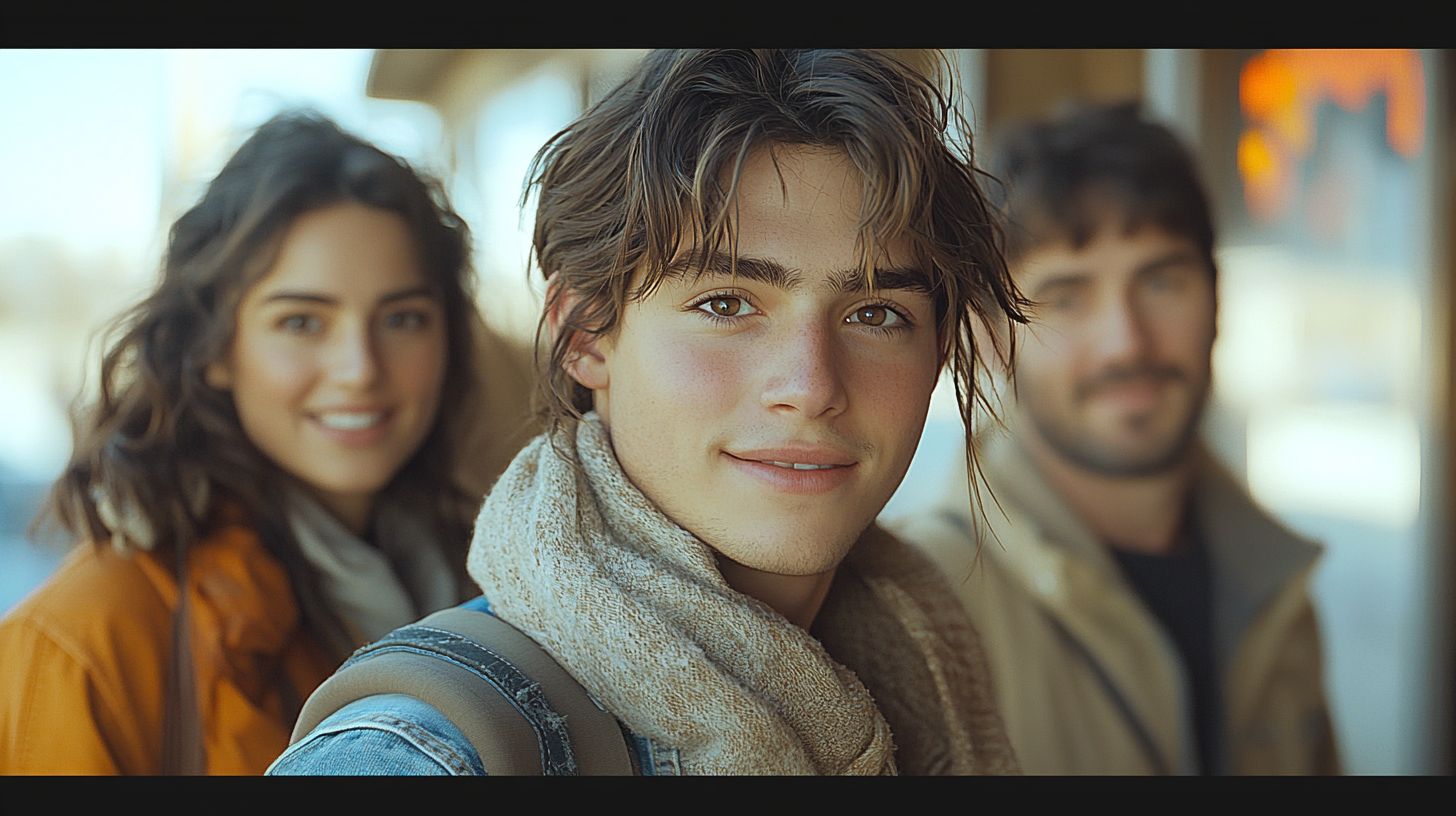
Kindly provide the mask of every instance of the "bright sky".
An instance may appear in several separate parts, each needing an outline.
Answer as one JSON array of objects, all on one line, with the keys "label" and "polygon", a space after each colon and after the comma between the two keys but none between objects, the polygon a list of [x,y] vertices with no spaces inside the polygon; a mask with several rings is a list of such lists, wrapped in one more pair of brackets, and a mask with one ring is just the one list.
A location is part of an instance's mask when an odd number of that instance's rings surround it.
[{"label": "bright sky", "polygon": [[[344,126],[413,161],[432,162],[441,135],[437,117],[423,105],[366,99],[364,92],[371,50],[95,51],[44,51],[2,50],[0,60],[0,241],[26,234],[60,237],[78,249],[122,248],[144,253],[155,234],[164,174],[168,169],[199,173],[202,177],[179,179],[186,185],[203,183],[221,164],[245,132],[284,108],[311,104],[337,119]],[[191,167],[166,167],[168,160],[194,159]]]},{"label": "bright sky", "polygon": [[62,237],[78,246],[144,246],[152,236],[158,210],[162,169],[166,55],[161,52],[4,51],[0,51],[0,192],[0,241],[28,234]]}]

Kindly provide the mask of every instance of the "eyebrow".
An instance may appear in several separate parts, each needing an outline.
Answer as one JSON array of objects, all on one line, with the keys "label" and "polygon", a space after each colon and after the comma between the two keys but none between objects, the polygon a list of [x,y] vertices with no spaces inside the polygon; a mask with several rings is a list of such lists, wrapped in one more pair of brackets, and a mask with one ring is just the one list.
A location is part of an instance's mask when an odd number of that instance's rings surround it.
[{"label": "eyebrow", "polygon": [[789,269],[773,261],[744,257],[737,258],[736,265],[731,257],[721,253],[714,254],[705,260],[701,252],[695,250],[690,256],[668,265],[668,276],[694,281],[706,276],[731,277],[735,276],[781,288],[791,290],[801,285],[802,278],[798,271]]},{"label": "eyebrow", "polygon": [[[1165,267],[1186,264],[1202,266],[1202,259],[1197,255],[1184,250],[1174,250],[1139,266],[1135,271],[1134,275],[1142,275]],[[1058,286],[1085,285],[1095,274],[1093,270],[1088,268],[1076,268],[1070,271],[1058,273],[1036,283],[1035,293],[1039,293]]]},{"label": "eyebrow", "polygon": [[1203,265],[1202,259],[1196,254],[1179,248],[1140,266],[1137,271],[1139,274],[1165,267],[1184,264]]},{"label": "eyebrow", "polygon": [[[695,252],[686,258],[669,265],[668,275],[694,281],[705,276],[738,277],[767,284],[779,288],[792,291],[803,285],[803,277],[798,270],[790,269],[774,261],[749,257],[739,257],[736,261],[724,254],[715,254],[704,263],[700,252]],[[931,288],[927,277],[921,270],[904,267],[876,267],[874,271],[875,289],[880,290],[903,290],[929,292]],[[843,294],[869,291],[867,276],[862,269],[833,270],[829,274],[830,285],[835,292]]]},{"label": "eyebrow", "polygon": [[1056,275],[1037,282],[1034,294],[1039,294],[1053,288],[1068,286],[1082,286],[1087,285],[1093,273],[1089,271],[1075,271]]},{"label": "eyebrow", "polygon": [[[925,273],[919,269],[904,267],[875,267],[874,272],[874,282],[876,290],[903,290],[929,293],[932,288]],[[870,289],[864,269],[833,271],[830,276],[835,289],[841,293],[850,293],[866,291]]]},{"label": "eyebrow", "polygon": [[[314,303],[324,305],[338,305],[338,299],[312,292],[283,290],[271,294],[264,299],[265,304],[282,301]],[[417,297],[426,297],[438,300],[438,295],[432,286],[426,285],[416,287],[387,294],[380,298],[379,304],[384,304]]]}]

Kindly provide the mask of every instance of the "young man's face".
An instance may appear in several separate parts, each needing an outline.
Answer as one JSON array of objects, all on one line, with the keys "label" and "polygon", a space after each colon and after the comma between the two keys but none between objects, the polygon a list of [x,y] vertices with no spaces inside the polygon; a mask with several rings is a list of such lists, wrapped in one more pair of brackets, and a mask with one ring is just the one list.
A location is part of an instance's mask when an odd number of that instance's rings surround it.
[{"label": "young man's face", "polygon": [[614,450],[626,473],[668,516],[731,560],[757,570],[784,575],[818,575],[835,568],[899,485],[916,449],[939,368],[934,302],[896,272],[896,263],[909,263],[902,245],[894,245],[877,261],[879,287],[872,296],[864,286],[856,244],[862,178],[842,153],[780,145],[777,170],[766,148],[753,153],[742,170],[736,213],[738,276],[724,269],[696,278],[691,272],[667,279],[650,297],[628,306],[617,331],[576,364],[573,373],[594,392],[597,410],[608,425]]},{"label": "young man's face", "polygon": [[1211,350],[1215,332],[1215,296],[1211,273],[1193,242],[1148,225],[1126,236],[1121,228],[1104,226],[1081,251],[1059,242],[1030,251],[1015,267],[1016,280],[1025,293],[1039,304],[1024,343],[1017,348],[1016,380],[1017,398],[1044,442],[1059,456],[1082,468],[1107,475],[1132,476],[1162,472],[1180,462],[1194,436],[1209,385]]}]

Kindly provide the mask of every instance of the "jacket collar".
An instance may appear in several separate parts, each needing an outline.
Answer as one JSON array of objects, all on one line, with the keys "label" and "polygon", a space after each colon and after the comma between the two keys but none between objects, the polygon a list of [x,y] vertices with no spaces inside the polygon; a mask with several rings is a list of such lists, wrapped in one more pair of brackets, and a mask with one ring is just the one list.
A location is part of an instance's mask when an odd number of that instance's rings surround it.
[{"label": "jacket collar", "polygon": [[1201,444],[1198,449],[1193,490],[1193,511],[1212,560],[1214,571],[1216,626],[1215,635],[1220,661],[1225,667],[1255,621],[1293,581],[1312,570],[1324,548],[1294,534],[1253,503],[1245,489]]},{"label": "jacket collar", "polygon": [[[1170,771],[1191,770],[1192,734],[1187,682],[1172,641],[1130,587],[1109,550],[1046,482],[1014,435],[1014,430],[995,429],[978,438],[980,472],[977,490],[981,513],[967,500],[967,481],[953,478],[940,506],[941,516],[981,543],[980,555],[1003,565],[1089,658],[1153,748],[1152,759]],[[1215,656],[1223,679],[1260,676],[1268,667],[1256,664],[1288,624],[1291,592],[1303,597],[1310,572],[1322,549],[1292,534],[1256,506],[1234,478],[1201,445],[1197,450],[1191,509],[1214,569]],[[1243,693],[1232,687],[1224,689],[1232,728],[1241,721]]]},{"label": "jacket collar", "polygon": [[[1217,648],[1220,664],[1226,667],[1239,642],[1258,616],[1297,577],[1313,568],[1323,548],[1294,534],[1253,503],[1246,491],[1200,442],[1195,452],[1192,504],[1195,523],[1213,562]],[[986,514],[995,521],[1002,513],[999,503],[1037,528],[1037,536],[1014,536],[1017,547],[1042,545],[1114,582],[1122,582],[1121,573],[1108,549],[1044,479],[1014,434],[1015,420],[1010,431],[1000,429],[981,435],[979,457],[985,482],[978,491]],[[969,514],[963,483],[954,486],[942,505]],[[1013,544],[991,542],[995,557],[1018,559],[1024,554],[1003,549]]]}]

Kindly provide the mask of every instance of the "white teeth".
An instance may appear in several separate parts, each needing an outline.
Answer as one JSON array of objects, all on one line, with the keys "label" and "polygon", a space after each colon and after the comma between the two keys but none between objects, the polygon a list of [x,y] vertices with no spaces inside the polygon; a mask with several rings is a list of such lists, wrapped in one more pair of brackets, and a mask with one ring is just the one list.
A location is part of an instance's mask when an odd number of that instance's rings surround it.
[{"label": "white teeth", "polygon": [[811,470],[828,469],[834,467],[834,465],[818,465],[798,463],[778,462],[768,462],[775,466],[788,469],[803,470]]},{"label": "white teeth", "polygon": [[360,413],[343,413],[333,412],[318,415],[319,421],[328,428],[340,430],[363,430],[379,423],[384,418],[384,414],[380,412]]}]

